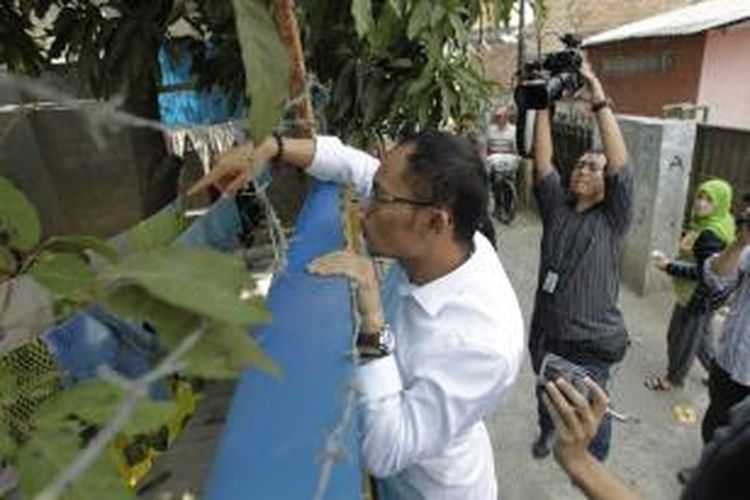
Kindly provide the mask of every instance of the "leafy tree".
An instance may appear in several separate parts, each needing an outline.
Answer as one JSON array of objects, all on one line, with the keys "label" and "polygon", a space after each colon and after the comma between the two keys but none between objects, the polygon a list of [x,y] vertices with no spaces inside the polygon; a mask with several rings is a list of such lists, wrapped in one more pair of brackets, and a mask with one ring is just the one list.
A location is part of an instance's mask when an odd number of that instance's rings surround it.
[{"label": "leafy tree", "polygon": [[[471,61],[467,34],[481,15],[494,23],[507,22],[518,0],[297,0],[298,15],[303,32],[308,70],[329,89],[330,96],[324,117],[335,133],[358,142],[373,133],[397,135],[422,127],[435,126],[470,115],[476,115],[495,90]],[[157,52],[169,35],[167,28],[180,17],[193,27],[196,35],[186,39],[186,46],[193,52],[196,81],[203,87],[220,86],[237,104],[248,94],[234,11],[231,0],[205,0],[197,3],[172,0],[104,0],[96,3],[82,0],[3,0],[1,4],[25,21],[16,30],[30,26],[32,15],[40,19],[53,9],[59,10],[47,32],[52,44],[47,51],[25,51],[20,63],[11,64],[13,69],[33,68],[34,56],[38,64],[41,55],[47,63],[64,58],[75,67],[97,96],[106,96],[125,90],[128,96],[140,96],[141,103],[128,107],[146,116],[155,117],[155,83],[158,79]],[[274,3],[266,0],[247,0],[236,3],[265,10]],[[537,8],[544,1],[527,1]],[[257,67],[257,73],[268,72],[267,68]],[[265,95],[257,102],[266,103]],[[1,59],[10,60],[4,53]]]},{"label": "leafy tree", "polygon": [[[94,436],[112,420],[127,399],[139,393],[125,394],[121,386],[100,380],[79,383],[58,393],[59,373],[39,366],[23,349],[55,321],[91,304],[99,304],[123,317],[147,322],[155,328],[161,353],[155,353],[158,363],[191,341],[194,347],[178,358],[181,373],[209,379],[236,378],[249,364],[278,377],[280,371],[248,334],[246,329],[270,319],[263,303],[254,293],[254,283],[239,258],[204,249],[175,248],[168,245],[187,225],[178,212],[166,210],[145,221],[125,235],[136,252],[122,257],[107,243],[94,237],[73,235],[43,238],[37,212],[25,196],[12,184],[0,176],[0,293],[2,310],[0,324],[0,461],[8,461],[20,470],[22,493],[30,498],[41,491],[71,463]],[[67,498],[131,498],[109,452],[99,456],[76,481]],[[169,402],[158,402],[143,398],[136,403],[120,431],[130,433],[149,431],[161,426],[176,407]],[[22,421],[10,416],[19,405],[27,409]],[[38,291],[32,296],[23,292],[29,289]],[[94,256],[100,264],[91,266]]]}]

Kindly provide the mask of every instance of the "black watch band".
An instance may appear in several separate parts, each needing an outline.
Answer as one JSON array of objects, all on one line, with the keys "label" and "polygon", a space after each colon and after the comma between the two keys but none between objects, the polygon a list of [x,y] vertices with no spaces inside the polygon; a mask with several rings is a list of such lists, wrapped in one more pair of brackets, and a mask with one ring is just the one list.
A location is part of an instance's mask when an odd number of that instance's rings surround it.
[{"label": "black watch band", "polygon": [[395,347],[395,341],[392,333],[388,325],[383,325],[378,331],[373,333],[365,332],[360,332],[357,337],[356,344],[360,357],[368,359],[378,358],[386,356],[392,353]]},{"label": "black watch band", "polygon": [[284,149],[284,145],[282,136],[277,132],[272,132],[272,136],[275,140],[277,148],[277,153],[270,159],[271,163],[276,164],[280,162],[283,157]]},{"label": "black watch band", "polygon": [[608,97],[603,99],[592,103],[591,105],[591,109],[593,113],[596,113],[601,110],[605,108],[611,107],[611,101]]}]

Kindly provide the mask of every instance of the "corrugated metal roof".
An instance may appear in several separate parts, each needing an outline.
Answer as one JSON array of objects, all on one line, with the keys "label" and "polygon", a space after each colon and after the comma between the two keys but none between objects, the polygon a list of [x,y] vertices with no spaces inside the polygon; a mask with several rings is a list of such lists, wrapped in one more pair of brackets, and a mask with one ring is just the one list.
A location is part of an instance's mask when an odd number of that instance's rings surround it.
[{"label": "corrugated metal roof", "polygon": [[690,35],[727,25],[737,23],[750,18],[750,0],[714,0],[703,2],[624,25],[614,29],[587,38],[584,42],[584,46],[589,46],[618,41],[643,38]]}]

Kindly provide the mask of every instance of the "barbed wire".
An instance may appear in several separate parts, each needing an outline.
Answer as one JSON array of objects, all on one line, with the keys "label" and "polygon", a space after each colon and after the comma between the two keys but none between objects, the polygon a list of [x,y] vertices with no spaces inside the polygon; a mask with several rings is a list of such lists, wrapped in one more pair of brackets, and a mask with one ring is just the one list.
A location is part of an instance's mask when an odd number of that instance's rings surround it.
[{"label": "barbed wire", "polygon": [[[169,132],[170,128],[157,121],[144,118],[122,110],[125,99],[123,94],[115,95],[107,100],[82,99],[71,95],[57,88],[33,79],[18,76],[5,73],[0,75],[0,85],[10,85],[25,93],[43,101],[39,102],[14,104],[20,111],[28,113],[49,108],[52,105],[58,105],[62,104],[72,109],[76,109],[87,124],[86,128],[96,145],[100,150],[106,147],[105,135],[115,133],[127,127],[145,128],[161,132]],[[18,123],[11,122],[4,130],[0,138],[0,144]],[[20,118],[15,121],[20,122]]]}]

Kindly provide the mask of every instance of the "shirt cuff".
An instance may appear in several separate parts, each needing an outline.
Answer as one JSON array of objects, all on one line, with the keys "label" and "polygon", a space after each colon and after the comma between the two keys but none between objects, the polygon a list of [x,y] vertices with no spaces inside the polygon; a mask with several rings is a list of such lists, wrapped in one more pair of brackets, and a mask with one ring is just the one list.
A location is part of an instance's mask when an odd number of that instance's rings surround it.
[{"label": "shirt cuff", "polygon": [[337,164],[339,163],[339,158],[336,153],[339,148],[344,146],[337,137],[327,136],[316,136],[315,152],[313,160],[307,170],[309,174],[319,179],[327,181],[333,179],[338,172]]},{"label": "shirt cuff", "polygon": [[394,355],[388,355],[388,356],[370,361],[357,367],[355,375],[355,383],[361,395],[361,399],[365,401],[378,399],[401,391],[403,387],[398,367],[397,367]]}]

